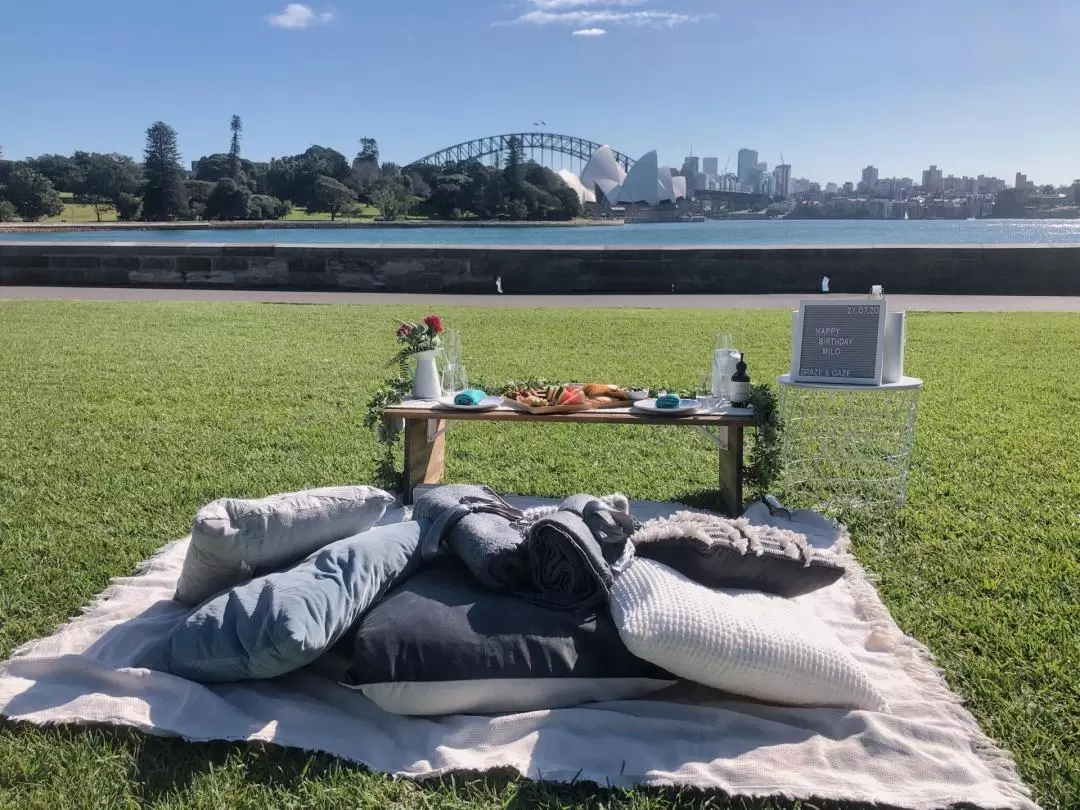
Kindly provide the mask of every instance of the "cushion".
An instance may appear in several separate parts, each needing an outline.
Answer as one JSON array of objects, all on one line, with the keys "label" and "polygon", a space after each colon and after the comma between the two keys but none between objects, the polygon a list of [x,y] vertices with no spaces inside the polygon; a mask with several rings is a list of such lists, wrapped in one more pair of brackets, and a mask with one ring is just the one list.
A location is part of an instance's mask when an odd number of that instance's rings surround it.
[{"label": "cushion", "polygon": [[627,650],[606,611],[574,612],[553,609],[485,589],[456,558],[442,557],[396,589],[366,615],[355,633],[353,661],[346,684],[359,689],[382,709],[397,714],[426,715],[517,712],[564,707],[586,702],[637,697],[670,685],[676,680],[660,668],[635,657]]},{"label": "cushion", "polygon": [[249,579],[287,567],[329,543],[358,534],[375,525],[395,498],[385,491],[367,486],[345,486],[276,495],[259,500],[222,499],[203,507],[194,518],[190,545],[177,586],[175,598],[186,604],[195,605],[224,590]]},{"label": "cushion", "polygon": [[797,601],[759,592],[722,589],[712,590],[655,561],[639,558],[615,581],[610,608],[621,637],[631,652],[681,677],[735,694],[773,703],[800,706],[837,707],[887,711],[886,703],[857,662],[842,646],[830,629]]},{"label": "cushion", "polygon": [[787,597],[800,596],[834,583],[844,575],[845,569],[837,555],[815,549],[803,534],[773,526],[753,525],[744,518],[733,520],[714,515],[682,512],[673,517],[654,520],[643,525],[632,537],[638,556],[659,562],[705,586],[758,590]]},{"label": "cushion", "polygon": [[415,521],[378,527],[327,546],[290,569],[258,578],[220,594],[199,607],[171,632],[159,654],[164,659],[145,662],[141,665],[161,669],[187,679],[207,683],[273,678],[310,664],[334,646],[373,603],[420,567],[419,526]]}]

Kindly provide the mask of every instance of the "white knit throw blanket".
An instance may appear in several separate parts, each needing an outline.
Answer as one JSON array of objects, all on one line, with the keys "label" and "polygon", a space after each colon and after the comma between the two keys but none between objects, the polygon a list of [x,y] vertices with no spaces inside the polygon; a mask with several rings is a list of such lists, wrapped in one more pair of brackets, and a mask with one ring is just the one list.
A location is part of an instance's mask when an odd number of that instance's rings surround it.
[{"label": "white knit throw blanket", "polygon": [[[408,777],[509,768],[533,779],[594,782],[609,786],[671,785],[720,790],[734,796],[842,800],[926,810],[962,803],[981,808],[1035,808],[1010,759],[985,736],[934,666],[927,651],[897,628],[858,563],[847,555],[844,531],[815,515],[796,515],[796,524],[776,520],[759,504],[746,515],[750,526],[770,526],[805,536],[809,545],[845,554],[846,577],[833,585],[797,600],[826,623],[867,672],[894,713],[775,707],[743,701],[700,687],[681,685],[646,700],[614,702],[507,716],[400,717],[384,713],[361,695],[307,670],[276,681],[209,687],[128,665],[186,614],[184,607],[170,601],[189,541],[173,542],[141,566],[137,576],[118,579],[85,612],[49,637],[25,646],[0,668],[0,716],[38,725],[105,723],[189,740],[266,741],[310,751],[324,751],[384,772]],[[635,503],[631,513],[640,520],[674,515],[675,505]],[[534,500],[514,499],[519,508],[550,505]],[[396,510],[384,522],[407,519],[406,510]]]}]

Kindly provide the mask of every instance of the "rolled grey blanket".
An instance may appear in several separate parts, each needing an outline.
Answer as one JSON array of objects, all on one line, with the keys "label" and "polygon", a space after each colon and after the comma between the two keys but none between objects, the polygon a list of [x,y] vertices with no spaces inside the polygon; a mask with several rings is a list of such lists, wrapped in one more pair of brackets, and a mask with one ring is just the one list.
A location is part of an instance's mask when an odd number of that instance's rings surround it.
[{"label": "rolled grey blanket", "polygon": [[462,485],[448,485],[430,491],[416,501],[412,517],[420,523],[422,534],[421,546],[424,559],[432,559],[444,546],[456,555],[482,584],[494,591],[504,593],[523,593],[530,590],[529,574],[523,536],[513,524],[521,518],[522,513],[504,501],[489,488]]},{"label": "rolled grey blanket", "polygon": [[[628,565],[633,556],[633,546],[623,537],[601,543],[582,516],[566,509],[561,509],[554,514],[538,521],[528,529],[527,546],[530,574],[535,593],[530,600],[555,608],[574,610],[593,608],[607,601],[616,575]],[[595,516],[597,511],[584,503],[574,503],[581,506],[586,514]],[[591,498],[591,503],[601,503]]]}]

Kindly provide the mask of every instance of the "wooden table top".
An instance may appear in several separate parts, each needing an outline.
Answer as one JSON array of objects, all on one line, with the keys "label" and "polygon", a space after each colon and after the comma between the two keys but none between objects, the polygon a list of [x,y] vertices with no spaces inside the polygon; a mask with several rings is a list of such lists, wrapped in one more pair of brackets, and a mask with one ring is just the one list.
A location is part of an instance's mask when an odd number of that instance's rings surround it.
[{"label": "wooden table top", "polygon": [[752,408],[735,408],[728,406],[682,415],[653,415],[626,408],[608,409],[552,414],[534,414],[504,405],[490,411],[466,411],[447,408],[431,401],[407,401],[401,404],[384,409],[384,417],[408,420],[426,420],[431,419],[473,421],[599,424],[654,425],[746,426],[753,427],[755,422]]}]

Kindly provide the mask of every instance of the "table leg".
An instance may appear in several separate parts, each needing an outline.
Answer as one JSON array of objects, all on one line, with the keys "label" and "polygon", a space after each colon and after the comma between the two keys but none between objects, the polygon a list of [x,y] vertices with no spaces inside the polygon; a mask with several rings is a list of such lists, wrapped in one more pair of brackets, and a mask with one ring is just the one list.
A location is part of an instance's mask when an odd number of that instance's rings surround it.
[{"label": "table leg", "polygon": [[[413,489],[423,484],[440,484],[443,478],[445,463],[445,439],[442,420],[405,420],[404,441],[405,448],[403,501],[406,505],[413,503]],[[437,422],[433,437],[429,432],[428,421]]]},{"label": "table leg", "polygon": [[739,517],[743,512],[743,427],[737,425],[728,427],[728,439],[726,448],[719,449],[719,486],[721,502],[728,517]]}]

